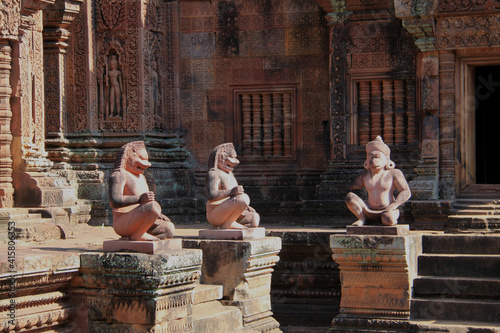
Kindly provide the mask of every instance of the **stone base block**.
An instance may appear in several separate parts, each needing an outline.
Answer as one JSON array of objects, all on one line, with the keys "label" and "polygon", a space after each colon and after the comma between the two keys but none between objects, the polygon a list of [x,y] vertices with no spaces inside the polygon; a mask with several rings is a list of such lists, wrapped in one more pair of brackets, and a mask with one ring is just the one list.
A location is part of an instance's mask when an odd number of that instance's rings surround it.
[{"label": "stone base block", "polygon": [[132,252],[152,254],[168,251],[181,250],[182,248],[182,239],[171,239],[156,241],[135,241],[120,239],[115,240],[108,240],[103,242],[103,252]]},{"label": "stone base block", "polygon": [[258,228],[236,229],[207,229],[199,231],[199,238],[204,239],[232,240],[247,240],[265,238],[265,228],[260,227]]},{"label": "stone base block", "polygon": [[160,324],[151,324],[147,325],[141,324],[129,324],[109,323],[105,321],[93,321],[89,323],[88,331],[98,333],[119,333],[142,332],[158,332],[181,333],[194,333],[193,324],[191,317],[181,319],[172,321],[164,322]]},{"label": "stone base block", "polygon": [[346,234],[361,235],[391,235],[398,236],[407,235],[410,229],[408,225],[383,226],[376,226],[367,225],[363,226],[346,226]]}]

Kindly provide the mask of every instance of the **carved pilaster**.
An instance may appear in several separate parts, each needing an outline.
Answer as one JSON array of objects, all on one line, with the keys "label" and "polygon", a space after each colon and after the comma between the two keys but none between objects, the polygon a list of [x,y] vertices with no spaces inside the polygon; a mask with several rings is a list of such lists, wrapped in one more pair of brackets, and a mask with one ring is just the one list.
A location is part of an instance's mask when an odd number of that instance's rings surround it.
[{"label": "carved pilaster", "polygon": [[12,50],[7,40],[0,40],[0,208],[9,208],[13,206],[13,196],[14,190],[12,184],[12,166],[11,151],[10,147],[12,139],[10,125],[12,114],[10,101],[12,90],[10,85],[11,63],[11,54]]},{"label": "carved pilaster", "polygon": [[440,166],[439,170],[440,178],[440,192],[439,194],[441,199],[453,199],[455,196],[455,108],[455,54],[452,52],[444,52],[439,54],[439,121],[440,143],[440,155],[439,160]]},{"label": "carved pilaster", "polygon": [[439,159],[439,120],[438,116],[439,100],[439,66],[437,54],[427,53],[421,60],[419,73],[421,80],[421,103],[424,113],[422,128],[424,128],[422,139],[422,150],[421,154],[422,158],[415,169],[418,176],[409,183],[414,200],[423,200],[438,199]]},{"label": "carved pilaster", "polygon": [[66,56],[68,45],[68,41],[70,33],[68,28],[80,10],[80,6],[83,0],[57,0],[54,4],[48,7],[44,12],[44,28],[43,32],[44,58],[45,88],[45,113],[46,147],[51,160],[59,162],[69,160],[69,154],[64,147],[66,144],[64,140],[64,130],[67,129],[67,94],[66,87],[67,77]]}]

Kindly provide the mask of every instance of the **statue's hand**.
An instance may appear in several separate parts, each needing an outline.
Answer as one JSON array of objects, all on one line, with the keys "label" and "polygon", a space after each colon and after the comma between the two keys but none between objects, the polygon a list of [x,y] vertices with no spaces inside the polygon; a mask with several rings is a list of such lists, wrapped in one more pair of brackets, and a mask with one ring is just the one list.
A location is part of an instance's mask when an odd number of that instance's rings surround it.
[{"label": "statue's hand", "polygon": [[155,201],[155,196],[154,192],[151,191],[141,194],[139,201],[142,204],[153,201]]},{"label": "statue's hand", "polygon": [[399,207],[395,204],[393,203],[389,205],[384,210],[384,211],[388,211],[386,212],[397,210],[398,208]]},{"label": "statue's hand", "polygon": [[243,186],[239,185],[235,187],[231,190],[231,196],[237,196],[235,195],[243,194],[244,192]]}]

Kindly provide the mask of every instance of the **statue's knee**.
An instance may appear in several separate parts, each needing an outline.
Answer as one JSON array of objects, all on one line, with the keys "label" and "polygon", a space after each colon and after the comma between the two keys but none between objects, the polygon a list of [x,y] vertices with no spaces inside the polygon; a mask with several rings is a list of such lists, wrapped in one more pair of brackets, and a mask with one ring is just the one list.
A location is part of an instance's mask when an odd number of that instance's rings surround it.
[{"label": "statue's knee", "polygon": [[152,201],[145,204],[145,210],[149,212],[158,216],[161,214],[161,207],[156,201]]},{"label": "statue's knee", "polygon": [[350,192],[346,195],[345,200],[345,202],[348,203],[350,203],[356,200],[357,196],[357,195],[351,192]]},{"label": "statue's knee", "polygon": [[247,208],[249,206],[250,200],[248,195],[243,193],[243,194],[238,195],[236,198],[236,203],[237,203],[239,208],[243,210]]},{"label": "statue's knee", "polygon": [[390,212],[386,212],[382,214],[381,218],[382,224],[388,226],[392,226],[397,224],[397,218]]}]

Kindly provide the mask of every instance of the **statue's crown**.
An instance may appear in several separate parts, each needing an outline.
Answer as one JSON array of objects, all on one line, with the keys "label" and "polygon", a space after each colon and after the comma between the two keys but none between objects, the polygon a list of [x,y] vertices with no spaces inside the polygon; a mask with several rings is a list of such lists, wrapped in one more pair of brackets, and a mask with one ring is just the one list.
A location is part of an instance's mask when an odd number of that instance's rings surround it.
[{"label": "statue's crown", "polygon": [[380,136],[377,136],[374,141],[369,142],[366,146],[366,153],[368,154],[372,152],[373,151],[379,151],[383,152],[385,156],[389,159],[390,159],[390,153],[391,151],[389,147],[385,144]]}]

